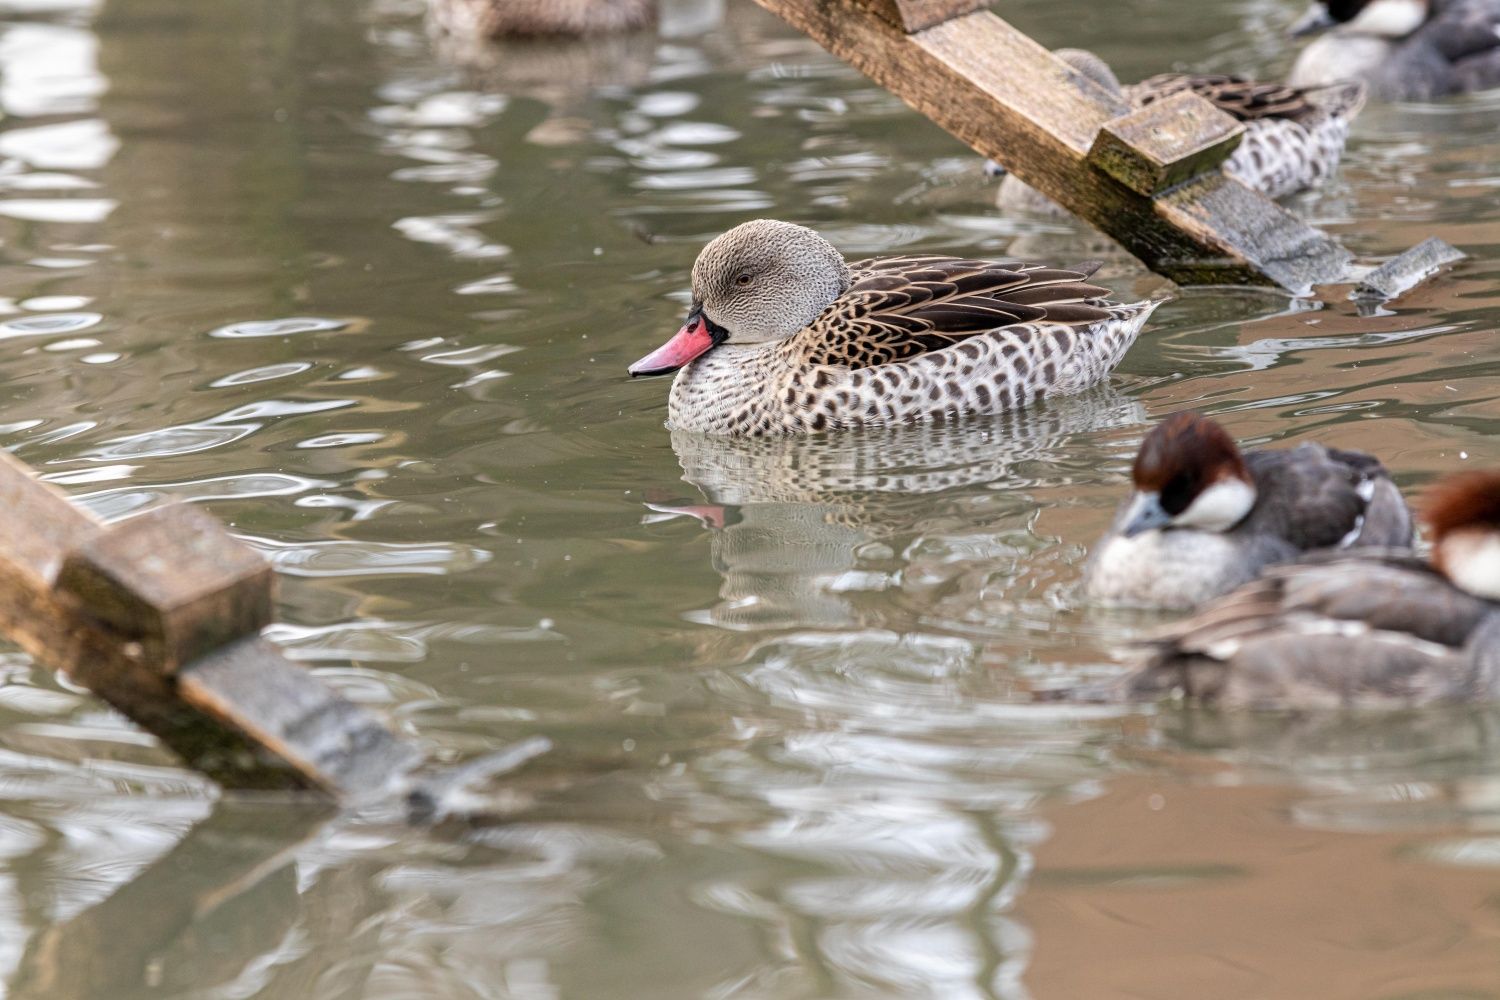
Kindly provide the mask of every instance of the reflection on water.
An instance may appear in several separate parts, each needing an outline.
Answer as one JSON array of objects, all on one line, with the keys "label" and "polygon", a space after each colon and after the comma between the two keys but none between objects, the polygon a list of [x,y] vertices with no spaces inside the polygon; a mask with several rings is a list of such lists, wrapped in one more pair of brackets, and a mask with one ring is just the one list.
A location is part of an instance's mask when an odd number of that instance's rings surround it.
[{"label": "reflection on water", "polygon": [[[1468,463],[1499,463],[1497,100],[1371,109],[1358,126],[1338,184],[1295,205],[1363,253],[1392,254],[1437,231],[1476,259],[1371,318],[1347,304],[1244,289],[1190,290],[1166,304],[1109,387],[1007,418],[788,441],[724,442],[664,430],[665,385],[624,379],[624,366],[680,320],[688,265],[705,239],[755,213],[816,224],[854,256],[900,251],[1100,257],[1094,238],[1068,223],[998,218],[977,157],[747,2],[665,0],[661,30],[622,39],[454,50],[426,34],[420,0],[0,0],[0,441],[106,519],[175,499],[204,504],[282,570],[282,621],[270,635],[310,667],[453,761],[540,736],[553,745],[507,787],[509,822],[414,833],[373,815],[330,819],[276,802],[227,802],[82,691],[11,651],[0,657],[0,971],[14,996],[641,998],[1500,996],[1494,965],[1495,711],[1325,718],[1034,704],[1030,692],[1114,675],[1119,643],[1157,619],[1091,610],[1075,594],[1085,547],[1106,525],[1149,421],[1186,405],[1209,409],[1249,443],[1318,441],[1377,450],[1408,488]],[[1252,71],[1285,65],[1290,0],[1104,5],[1018,0],[1006,13],[1044,42],[1095,47],[1132,79],[1181,63]],[[1102,279],[1123,294],[1150,295],[1160,283],[1108,249]]]},{"label": "reflection on water", "polygon": [[1059,400],[1028,412],[960,422],[828,436],[730,440],[673,430],[670,438],[685,476],[719,511],[708,519],[722,525],[711,537],[712,565],[724,578],[720,602],[703,620],[728,628],[842,627],[878,622],[903,633],[919,625],[922,599],[963,589],[968,600],[996,574],[1019,575],[1020,562],[1041,546],[1024,539],[1030,513],[1024,490],[1066,484],[1070,474],[1061,461],[1067,445],[1091,431],[1144,424],[1144,410],[1137,401],[1104,387],[1083,396]]}]

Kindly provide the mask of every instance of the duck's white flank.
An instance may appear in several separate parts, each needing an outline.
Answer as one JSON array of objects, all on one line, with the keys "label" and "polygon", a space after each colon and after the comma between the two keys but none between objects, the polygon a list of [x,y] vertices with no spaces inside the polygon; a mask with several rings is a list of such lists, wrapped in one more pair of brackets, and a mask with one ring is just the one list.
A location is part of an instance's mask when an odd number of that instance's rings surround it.
[{"label": "duck's white flank", "polygon": [[1253,507],[1257,496],[1255,488],[1240,478],[1230,477],[1218,481],[1203,491],[1173,522],[1176,526],[1216,532],[1228,530],[1245,518]]},{"label": "duck's white flank", "polygon": [[1457,586],[1470,593],[1489,600],[1500,601],[1500,534],[1486,529],[1471,529],[1449,532],[1439,545],[1440,560],[1446,574]]},{"label": "duck's white flank", "polygon": [[1423,24],[1428,16],[1429,10],[1426,0],[1375,0],[1363,9],[1357,16],[1347,23],[1347,30],[1390,38],[1404,38]]}]

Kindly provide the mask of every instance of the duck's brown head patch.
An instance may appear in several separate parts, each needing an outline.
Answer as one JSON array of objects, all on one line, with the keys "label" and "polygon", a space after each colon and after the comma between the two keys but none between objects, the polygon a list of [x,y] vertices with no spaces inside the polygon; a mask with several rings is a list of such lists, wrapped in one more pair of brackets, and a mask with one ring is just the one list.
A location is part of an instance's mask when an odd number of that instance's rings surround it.
[{"label": "duck's brown head patch", "polygon": [[1423,519],[1430,529],[1436,542],[1453,533],[1469,530],[1484,530],[1500,532],[1500,469],[1464,472],[1448,476],[1430,488],[1424,496],[1421,506]]},{"label": "duck's brown head patch", "polygon": [[1221,425],[1198,412],[1184,411],[1169,416],[1146,436],[1137,454],[1132,470],[1133,483],[1138,491],[1158,494],[1163,509],[1170,515],[1180,514],[1208,487],[1226,478],[1237,478],[1249,483],[1252,479],[1236,442]]}]

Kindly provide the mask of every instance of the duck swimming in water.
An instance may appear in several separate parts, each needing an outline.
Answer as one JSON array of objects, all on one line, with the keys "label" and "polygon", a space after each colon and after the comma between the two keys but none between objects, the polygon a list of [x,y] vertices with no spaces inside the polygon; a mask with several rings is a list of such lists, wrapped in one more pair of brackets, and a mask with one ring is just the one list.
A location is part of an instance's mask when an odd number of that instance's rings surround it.
[{"label": "duck swimming in water", "polygon": [[[1220,74],[1162,74],[1130,86],[1122,86],[1110,67],[1092,51],[1064,48],[1055,54],[1088,78],[1138,109],[1185,90],[1195,92],[1246,125],[1244,137],[1223,166],[1225,173],[1270,198],[1281,198],[1322,184],[1338,167],[1352,121],[1364,103],[1364,84],[1348,82],[1308,89]],[[1001,209],[1060,215],[1064,209],[1014,176],[1005,174],[996,198]],[[992,175],[1004,174],[1004,168],[990,161],[987,168]]]},{"label": "duck swimming in water", "polygon": [[1093,552],[1085,570],[1085,593],[1092,599],[1110,603],[1178,610],[1190,609],[1256,577],[1263,569],[1315,549],[1411,545],[1413,523],[1407,506],[1380,462],[1366,453],[1331,449],[1310,442],[1291,449],[1256,449],[1243,453],[1222,426],[1197,412],[1180,412],[1164,420],[1145,437],[1132,467],[1134,490]]},{"label": "duck swimming in water", "polygon": [[1295,87],[1318,87],[1339,81],[1358,80],[1368,84],[1372,97],[1386,101],[1421,100],[1500,87],[1500,0],[1317,0],[1292,30],[1293,35],[1327,32],[1307,46],[1299,56],[1287,81]]},{"label": "duck swimming in water", "polygon": [[428,0],[429,22],[437,29],[460,37],[505,38],[554,36],[561,37],[612,33],[640,29],[656,21],[656,0]]},{"label": "duck swimming in water", "polygon": [[1173,694],[1225,706],[1281,708],[1350,707],[1402,707],[1427,703],[1496,699],[1500,694],[1500,470],[1459,474],[1442,481],[1426,499],[1424,515],[1434,540],[1430,563],[1402,550],[1315,554],[1304,561],[1276,568],[1152,640],[1145,664],[1124,681],[1124,694],[1135,699]]},{"label": "duck swimming in water", "polygon": [[809,228],[772,220],[756,220],[736,227],[708,243],[693,266],[693,301],[683,328],[665,345],[630,366],[631,375],[676,374],[669,397],[669,421],[672,428],[730,435],[777,435],[1004,411],[1030,404],[1046,395],[1076,393],[1105,378],[1133,343],[1157,302],[1114,303],[1107,289],[1087,281],[1096,265],[1073,268],[939,256],[904,256],[847,263],[831,244]]}]

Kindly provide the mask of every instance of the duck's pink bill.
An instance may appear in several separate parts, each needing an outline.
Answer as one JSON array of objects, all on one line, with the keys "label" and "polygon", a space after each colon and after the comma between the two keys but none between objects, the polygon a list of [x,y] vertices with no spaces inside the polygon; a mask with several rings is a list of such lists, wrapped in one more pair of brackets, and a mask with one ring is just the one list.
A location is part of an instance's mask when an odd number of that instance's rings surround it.
[{"label": "duck's pink bill", "polygon": [[631,376],[668,374],[681,368],[715,346],[715,342],[703,317],[698,316],[680,329],[666,344],[630,365],[628,370]]}]

